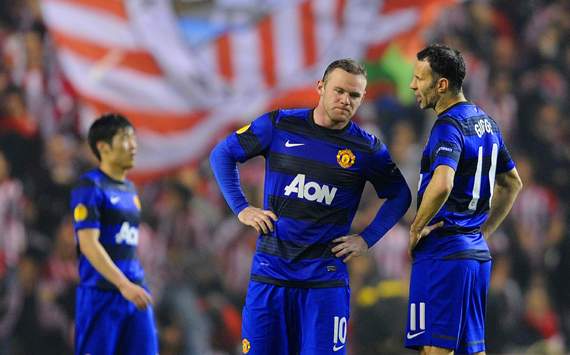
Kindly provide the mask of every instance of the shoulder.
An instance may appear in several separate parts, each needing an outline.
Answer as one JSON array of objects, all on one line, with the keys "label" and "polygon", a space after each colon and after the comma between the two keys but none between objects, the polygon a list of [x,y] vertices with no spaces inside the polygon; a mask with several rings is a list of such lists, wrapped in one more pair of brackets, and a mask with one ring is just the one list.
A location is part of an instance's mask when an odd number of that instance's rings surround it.
[{"label": "shoulder", "polygon": [[309,116],[312,109],[278,109],[270,112],[266,114],[275,122],[273,123],[278,123],[284,120],[289,121],[305,121]]},{"label": "shoulder", "polygon": [[101,174],[98,173],[98,170],[94,169],[87,172],[80,176],[74,187],[77,189],[78,188],[84,188],[89,187],[93,188],[100,187],[101,181]]},{"label": "shoulder", "polygon": [[352,138],[356,142],[361,146],[367,148],[365,149],[371,153],[374,153],[381,150],[385,147],[384,143],[375,135],[367,131],[354,122],[352,122],[350,127],[349,132]]}]

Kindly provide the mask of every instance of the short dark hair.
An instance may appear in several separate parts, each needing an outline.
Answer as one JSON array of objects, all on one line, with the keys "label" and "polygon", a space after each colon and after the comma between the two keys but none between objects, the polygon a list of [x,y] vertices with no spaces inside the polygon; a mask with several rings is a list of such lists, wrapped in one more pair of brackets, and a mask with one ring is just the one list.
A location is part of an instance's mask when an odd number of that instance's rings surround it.
[{"label": "short dark hair", "polygon": [[349,73],[359,75],[363,75],[366,79],[367,75],[365,67],[361,64],[354,60],[349,58],[342,59],[336,60],[329,64],[325,71],[323,76],[322,81],[325,81],[328,76],[334,69],[339,68]]},{"label": "short dark hair", "polygon": [[441,77],[445,78],[449,81],[451,89],[456,92],[460,91],[464,79],[466,74],[465,63],[460,51],[442,44],[432,44],[417,53],[417,59],[421,61],[426,60],[430,65],[432,71]]},{"label": "short dark hair", "polygon": [[92,151],[98,160],[102,160],[100,154],[97,148],[97,142],[103,141],[111,145],[113,137],[121,130],[127,128],[133,128],[132,124],[128,120],[127,118],[120,114],[116,113],[108,113],[97,118],[89,128],[88,137],[88,142]]}]

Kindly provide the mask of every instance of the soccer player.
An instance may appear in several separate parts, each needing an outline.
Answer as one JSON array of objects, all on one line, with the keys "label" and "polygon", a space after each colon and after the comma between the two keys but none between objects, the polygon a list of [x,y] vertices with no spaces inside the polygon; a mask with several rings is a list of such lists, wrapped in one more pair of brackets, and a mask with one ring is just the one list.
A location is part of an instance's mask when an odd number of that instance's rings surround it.
[{"label": "soccer player", "polygon": [[71,205],[78,246],[80,283],[77,289],[75,355],[96,354],[111,354],[155,355],[159,352],[152,308],[152,300],[144,283],[144,272],[136,254],[141,205],[133,183],[126,179],[126,172],[133,167],[137,147],[133,127],[126,118],[118,114],[107,114],[97,119],[89,129],[88,140],[90,147],[100,163],[98,168],[88,172],[81,177],[71,194]]},{"label": "soccer player", "polygon": [[[240,222],[256,229],[260,234],[252,264],[251,278],[243,311],[242,344],[244,354],[346,354],[347,326],[349,316],[349,286],[346,262],[366,252],[400,219],[409,207],[412,195],[399,170],[392,161],[385,145],[376,137],[366,132],[351,120],[363,100],[367,80],[364,68],[353,60],[344,59],[331,62],[316,88],[320,98],[315,109],[285,109],[266,113],[220,142],[211,153],[210,162],[223,195]],[[265,156],[266,166],[263,208],[251,206],[242,193],[236,164],[259,155]],[[373,185],[379,198],[387,199],[370,225],[358,234],[348,235],[366,180]]]},{"label": "soccer player", "polygon": [[409,251],[413,258],[410,286],[408,317],[405,347],[420,350],[422,354],[450,354],[454,353],[485,354],[484,326],[486,297],[490,279],[491,258],[486,239],[490,237],[509,212],[518,193],[523,186],[495,121],[476,105],[466,100],[462,92],[462,83],[465,76],[464,61],[459,51],[436,43],[418,52],[411,87],[421,109],[434,109],[438,116],[424,150],[421,164],[418,197],[418,211],[410,229]]}]

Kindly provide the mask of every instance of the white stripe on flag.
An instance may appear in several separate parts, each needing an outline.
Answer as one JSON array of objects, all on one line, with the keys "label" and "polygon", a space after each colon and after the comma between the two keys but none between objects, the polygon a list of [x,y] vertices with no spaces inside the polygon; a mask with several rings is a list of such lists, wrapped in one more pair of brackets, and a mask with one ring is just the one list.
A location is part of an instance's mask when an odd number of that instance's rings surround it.
[{"label": "white stripe on flag", "polygon": [[295,4],[294,6],[287,4],[279,11],[275,12],[273,20],[274,26],[274,42],[276,65],[276,69],[278,85],[287,83],[291,76],[297,75],[302,71],[303,65],[303,54],[302,43],[299,39],[301,38],[300,19],[298,15],[299,6]]},{"label": "white stripe on flag", "polygon": [[47,25],[61,32],[71,34],[75,37],[84,39],[106,47],[118,47],[128,49],[135,49],[139,47],[127,22],[109,13],[95,9],[87,8],[80,5],[74,5],[70,2],[46,1],[42,2],[43,15]]},{"label": "white stripe on flag", "polygon": [[107,103],[112,106],[142,110],[146,109],[150,110],[177,113],[187,113],[193,109],[187,97],[180,95],[177,89],[160,77],[146,75],[124,68],[105,68],[98,70],[96,64],[86,60],[65,49],[61,49],[58,56],[62,62],[64,71],[76,88],[82,93]]},{"label": "white stripe on flag", "polygon": [[339,30],[336,23],[335,12],[335,8],[338,1],[332,0],[313,0],[313,8],[315,12],[315,20],[316,22],[315,26],[317,50],[318,57],[322,56],[330,50],[335,38],[338,34]]},{"label": "white stripe on flag", "polygon": [[233,68],[235,76],[234,81],[234,88],[241,91],[264,90],[265,84],[262,72],[259,37],[257,31],[257,27],[251,27],[244,29],[236,30],[230,37],[231,52],[233,60]]}]

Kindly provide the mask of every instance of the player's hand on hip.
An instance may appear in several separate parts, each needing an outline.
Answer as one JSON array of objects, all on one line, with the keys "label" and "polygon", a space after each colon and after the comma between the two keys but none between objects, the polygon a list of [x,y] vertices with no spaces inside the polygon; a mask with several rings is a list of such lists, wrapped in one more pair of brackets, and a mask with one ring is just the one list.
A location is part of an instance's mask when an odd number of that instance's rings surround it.
[{"label": "player's hand on hip", "polygon": [[136,284],[131,282],[127,282],[119,288],[119,290],[124,298],[135,304],[137,308],[141,310],[152,304],[153,302],[151,295],[142,287]]},{"label": "player's hand on hip", "polygon": [[409,246],[408,251],[408,255],[412,258],[412,252],[422,238],[430,234],[434,230],[439,228],[443,226],[445,222],[441,221],[437,223],[429,226],[424,226],[421,230],[417,230],[412,227],[410,230]]},{"label": "player's hand on hip", "polygon": [[333,240],[333,243],[338,243],[331,250],[334,255],[338,258],[344,258],[343,262],[347,262],[354,257],[357,257],[365,254],[368,250],[368,246],[365,240],[361,236],[357,234],[340,237]]},{"label": "player's hand on hip", "polygon": [[277,216],[271,211],[249,206],[242,210],[238,215],[238,220],[245,225],[253,227],[258,233],[267,234],[274,231],[273,222],[278,220]]}]

